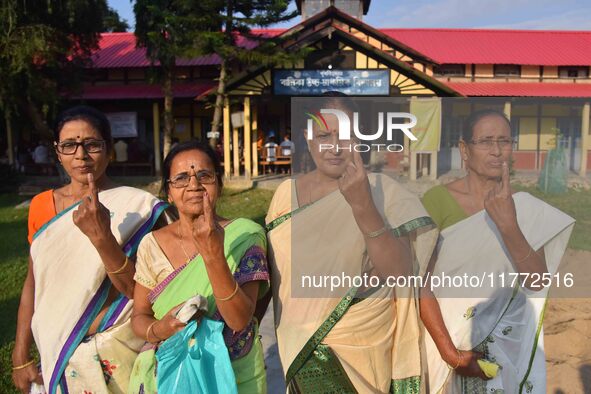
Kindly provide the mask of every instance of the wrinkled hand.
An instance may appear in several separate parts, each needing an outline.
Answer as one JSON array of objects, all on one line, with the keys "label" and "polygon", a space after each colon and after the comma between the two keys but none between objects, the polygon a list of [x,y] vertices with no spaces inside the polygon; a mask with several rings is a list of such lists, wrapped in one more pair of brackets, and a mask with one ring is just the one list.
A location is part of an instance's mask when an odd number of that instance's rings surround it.
[{"label": "wrinkled hand", "polygon": [[167,339],[176,333],[184,329],[186,324],[175,318],[177,313],[184,303],[182,303],[174,307],[153,326],[150,335],[150,340],[155,338],[163,341]]},{"label": "wrinkled hand", "polygon": [[193,230],[192,234],[198,250],[206,264],[212,262],[216,259],[225,259],[224,248],[224,229],[215,219],[215,215],[214,210],[209,199],[209,194],[204,191],[203,202],[203,214],[197,217],[193,222]]},{"label": "wrinkled hand", "polygon": [[[477,362],[478,360],[483,358],[483,354],[479,352],[467,351],[459,351],[461,358],[460,362],[458,366],[455,370],[459,375],[463,376],[472,377],[476,377],[480,378],[484,380],[489,380],[481,369]],[[457,358],[455,362],[457,363]]]},{"label": "wrinkled hand", "polygon": [[73,219],[74,223],[88,238],[94,244],[112,235],[111,230],[110,212],[105,206],[100,203],[98,195],[98,190],[95,184],[93,174],[88,174],[89,192],[83,199],[78,207],[73,213]]},{"label": "wrinkled hand", "polygon": [[501,180],[488,194],[484,202],[484,206],[486,211],[500,231],[517,225],[516,211],[509,180],[509,170],[508,165],[505,161],[503,164]]},{"label": "wrinkled hand", "polygon": [[40,374],[36,365],[32,364],[22,369],[13,371],[12,376],[13,382],[16,388],[22,392],[28,394],[30,391],[31,384],[34,382],[38,384],[43,385],[43,380],[41,374]]},{"label": "wrinkled hand", "polygon": [[353,161],[348,163],[342,175],[338,181],[339,188],[346,201],[354,209],[362,209],[373,203],[368,177],[363,165],[363,161],[359,152],[353,152]]}]

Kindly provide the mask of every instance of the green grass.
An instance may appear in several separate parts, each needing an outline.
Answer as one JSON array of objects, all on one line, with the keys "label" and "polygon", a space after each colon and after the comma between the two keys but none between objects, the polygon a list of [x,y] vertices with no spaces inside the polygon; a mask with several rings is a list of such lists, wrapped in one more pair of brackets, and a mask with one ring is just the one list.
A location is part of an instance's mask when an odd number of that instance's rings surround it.
[{"label": "green grass", "polygon": [[[17,209],[13,207],[25,199],[12,194],[0,194],[0,269],[2,273],[0,277],[0,322],[0,393],[10,393],[17,392],[12,388],[11,375],[11,354],[13,345],[16,322],[16,317],[20,292],[26,273],[28,246],[26,239],[27,231],[27,209]],[[569,248],[591,250],[591,191],[583,191],[569,190],[567,194],[559,196],[546,196],[534,187],[526,187],[515,184],[515,189],[529,192],[577,219],[574,232],[570,241]],[[259,189],[240,191],[226,189],[218,204],[218,214],[230,218],[245,217],[264,225],[264,220],[273,192]]]},{"label": "green grass", "polygon": [[11,355],[16,325],[16,317],[22,284],[26,275],[27,266],[28,244],[26,239],[27,235],[27,209],[15,209],[13,207],[25,199],[14,195],[6,195],[0,194],[0,273],[0,317],[0,360],[0,393],[7,393],[16,392],[12,385],[11,376]]},{"label": "green grass", "polygon": [[566,194],[558,195],[546,195],[534,186],[512,185],[515,190],[525,191],[545,201],[549,204],[566,213],[577,220],[568,245],[571,249],[591,250],[591,190],[581,190],[569,189]]},{"label": "green grass", "polygon": [[[26,275],[28,250],[27,235],[27,219],[28,209],[14,209],[16,205],[27,198],[12,194],[0,194],[0,273],[0,316],[3,316],[0,320],[0,393],[16,393],[11,381],[11,355],[14,344],[14,337],[16,326],[16,318],[22,285]],[[218,204],[218,213],[229,218],[244,217],[249,218],[263,225],[265,217],[273,192],[266,190],[257,190],[235,191],[226,188]]]}]

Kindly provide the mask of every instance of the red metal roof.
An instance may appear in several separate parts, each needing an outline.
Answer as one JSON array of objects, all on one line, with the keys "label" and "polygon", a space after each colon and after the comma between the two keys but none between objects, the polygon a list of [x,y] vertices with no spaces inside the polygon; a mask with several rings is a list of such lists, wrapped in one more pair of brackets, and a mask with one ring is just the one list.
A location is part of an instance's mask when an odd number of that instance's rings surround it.
[{"label": "red metal roof", "polygon": [[[161,85],[139,84],[137,85],[117,85],[95,86],[86,86],[81,94],[74,95],[74,98],[80,98],[90,100],[138,99],[155,99],[164,98]],[[176,84],[173,86],[174,98],[193,98],[216,85],[216,81],[201,81],[193,83]]]},{"label": "red metal roof", "polygon": [[[591,66],[591,31],[554,31],[508,30],[458,29],[398,29],[382,28],[381,31],[442,64],[502,64]],[[147,67],[151,64],[145,55],[145,49],[136,47],[136,41],[133,33],[104,33],[99,43],[100,48],[93,57],[95,67],[102,68],[133,67]],[[178,59],[178,66],[199,66],[219,64],[219,58],[216,54],[192,59]],[[254,34],[274,36],[283,33],[283,29],[269,29],[265,30],[253,30]],[[247,48],[252,48],[257,42],[239,37],[239,44]]]},{"label": "red metal roof", "polygon": [[579,66],[591,65],[591,31],[556,31],[465,29],[395,29],[385,28],[380,30],[393,38],[402,42],[416,50],[443,64],[509,64],[558,66],[563,65]]},{"label": "red metal roof", "polygon": [[525,97],[591,97],[591,83],[541,83],[537,82],[533,83],[505,82],[446,82],[448,86],[465,96],[493,96],[502,97],[506,96]]},{"label": "red metal roof", "polygon": [[[120,68],[149,67],[151,64],[147,57],[145,48],[137,48],[135,34],[128,32],[122,33],[102,33],[99,43],[99,49],[93,54],[92,59],[94,63],[92,67],[99,68]],[[220,60],[219,56],[214,54],[190,59],[177,59],[177,66],[199,66],[216,65],[220,64]],[[266,30],[253,30],[252,33],[256,35],[274,36],[284,31],[283,29],[268,29]],[[253,48],[257,43],[256,41],[247,39],[243,37],[238,37],[237,44],[248,49]]]}]

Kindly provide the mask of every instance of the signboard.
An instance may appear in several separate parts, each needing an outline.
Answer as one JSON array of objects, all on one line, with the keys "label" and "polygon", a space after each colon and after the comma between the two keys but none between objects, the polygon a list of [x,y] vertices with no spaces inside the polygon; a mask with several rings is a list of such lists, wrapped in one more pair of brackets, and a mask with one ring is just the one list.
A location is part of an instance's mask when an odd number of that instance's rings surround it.
[{"label": "signboard", "polygon": [[129,138],[138,136],[137,123],[137,112],[117,112],[115,113],[107,113],[106,115],[110,123],[112,132],[112,138]]},{"label": "signboard", "polygon": [[273,76],[273,90],[275,95],[304,96],[319,96],[328,91],[336,91],[353,96],[389,96],[390,86],[389,80],[390,74],[389,70],[275,70]]}]

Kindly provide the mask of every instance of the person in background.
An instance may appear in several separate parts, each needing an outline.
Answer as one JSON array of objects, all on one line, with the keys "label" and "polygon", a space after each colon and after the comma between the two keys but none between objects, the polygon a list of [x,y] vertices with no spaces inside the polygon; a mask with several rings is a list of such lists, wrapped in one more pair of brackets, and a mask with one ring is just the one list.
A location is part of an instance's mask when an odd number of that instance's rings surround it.
[{"label": "person in background", "polygon": [[39,143],[34,150],[32,156],[34,163],[44,165],[44,164],[48,164],[50,163],[49,156],[49,149],[46,142],[42,140]]},{"label": "person in background", "polygon": [[[270,163],[274,163],[277,159],[277,149],[278,145],[275,141],[274,132],[271,132],[269,138],[268,136],[267,143],[263,146],[266,151],[266,160]],[[275,172],[275,166],[276,165],[272,164],[269,167],[269,172]]]},{"label": "person in background", "polygon": [[32,157],[34,162],[41,171],[42,175],[49,175],[51,172],[51,167],[50,169],[51,162],[49,154],[49,150],[47,142],[42,139],[32,153]]},{"label": "person in background", "polygon": [[120,139],[114,144],[115,156],[115,161],[118,162],[127,162],[128,160],[128,150],[127,152],[128,147],[127,143],[122,139]]},{"label": "person in background", "polygon": [[291,140],[291,135],[287,133],[284,137],[284,140],[280,143],[282,157],[283,156],[292,156],[295,150],[295,145]]},{"label": "person in background", "polygon": [[30,150],[28,145],[26,141],[22,141],[18,144],[16,153],[17,163],[17,168],[20,173],[25,173],[27,167],[30,163],[32,159],[31,156]]}]

